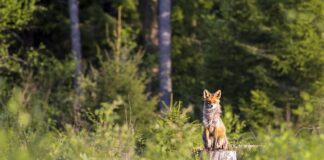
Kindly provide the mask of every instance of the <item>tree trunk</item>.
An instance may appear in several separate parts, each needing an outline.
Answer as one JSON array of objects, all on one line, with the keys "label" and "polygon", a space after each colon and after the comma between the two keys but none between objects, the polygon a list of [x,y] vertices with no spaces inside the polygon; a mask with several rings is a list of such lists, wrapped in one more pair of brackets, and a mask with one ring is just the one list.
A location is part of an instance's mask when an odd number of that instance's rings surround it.
[{"label": "tree trunk", "polygon": [[286,107],[286,121],[288,124],[291,120],[291,109],[289,103]]},{"label": "tree trunk", "polygon": [[73,108],[74,114],[74,122],[77,130],[80,126],[80,114],[81,104],[80,102],[81,90],[79,82],[80,76],[82,74],[81,61],[82,55],[81,50],[80,29],[79,25],[78,8],[78,0],[69,0],[69,12],[71,24],[71,39],[72,51],[76,65],[75,67],[74,80],[74,85],[76,96]]},{"label": "tree trunk", "polygon": [[139,11],[142,23],[143,32],[144,42],[146,49],[150,52],[156,52],[158,45],[158,17],[157,6],[158,8],[157,0],[139,0]]},{"label": "tree trunk", "polygon": [[238,159],[236,157],[236,151],[223,150],[220,150],[216,151],[209,151],[207,152],[208,156],[208,160],[234,160]]},{"label": "tree trunk", "polygon": [[[141,39],[143,40],[145,50],[147,54],[156,54],[158,51],[159,42],[158,37],[158,1],[156,0],[139,0],[138,9],[140,16],[142,27]],[[157,89],[155,84],[157,80],[153,79],[146,84],[145,92],[149,93],[147,98],[151,99],[153,97],[152,93]],[[153,76],[155,77],[158,73],[158,67],[153,67],[155,68],[151,68]]]},{"label": "tree trunk", "polygon": [[159,3],[159,84],[161,101],[159,106],[159,110],[163,110],[163,105],[164,103],[169,106],[170,104],[170,98],[172,90],[171,71],[171,58],[170,54],[171,48],[171,28],[170,24],[171,6],[171,0],[160,0]]}]

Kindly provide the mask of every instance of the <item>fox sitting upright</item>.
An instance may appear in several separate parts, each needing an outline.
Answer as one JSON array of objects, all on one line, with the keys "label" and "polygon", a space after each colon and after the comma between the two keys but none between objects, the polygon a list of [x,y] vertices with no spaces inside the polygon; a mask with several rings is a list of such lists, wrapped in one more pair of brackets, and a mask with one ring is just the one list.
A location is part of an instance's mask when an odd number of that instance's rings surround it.
[{"label": "fox sitting upright", "polygon": [[227,148],[228,141],[227,139],[225,126],[221,119],[221,107],[220,102],[221,94],[221,90],[218,90],[214,93],[210,93],[206,88],[203,92],[204,103],[203,106],[203,123],[204,127],[203,138],[205,149],[210,150],[228,149]]}]

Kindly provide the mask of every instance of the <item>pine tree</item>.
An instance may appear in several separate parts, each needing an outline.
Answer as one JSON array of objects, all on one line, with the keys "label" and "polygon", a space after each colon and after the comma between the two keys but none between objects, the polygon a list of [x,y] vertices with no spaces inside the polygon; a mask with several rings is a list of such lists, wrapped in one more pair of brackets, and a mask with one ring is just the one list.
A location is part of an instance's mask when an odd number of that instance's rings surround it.
[{"label": "pine tree", "polygon": [[[301,107],[303,101],[300,96],[302,92],[306,92],[312,95],[320,89],[323,84],[320,80],[323,74],[324,65],[321,32],[319,32],[318,24],[324,20],[322,14],[323,6],[322,2],[317,0],[305,1],[275,1],[243,0],[241,1],[221,1],[219,8],[219,13],[214,15],[211,20],[206,18],[206,23],[207,28],[217,28],[217,30],[207,31],[209,35],[206,50],[206,70],[205,75],[208,85],[217,88],[221,88],[224,92],[226,102],[233,104],[235,111],[239,110],[243,111],[242,115],[247,119],[254,119],[257,114],[253,114],[257,109],[264,117],[258,120],[259,122],[266,121],[267,118],[275,118],[274,114],[280,117],[287,117],[285,121],[295,119],[299,117],[288,118],[294,109]],[[268,100],[268,104],[255,103],[256,97],[263,97]],[[255,110],[250,110],[249,106],[256,106]],[[264,111],[261,107],[266,107]],[[317,83],[316,88],[313,84]]]}]

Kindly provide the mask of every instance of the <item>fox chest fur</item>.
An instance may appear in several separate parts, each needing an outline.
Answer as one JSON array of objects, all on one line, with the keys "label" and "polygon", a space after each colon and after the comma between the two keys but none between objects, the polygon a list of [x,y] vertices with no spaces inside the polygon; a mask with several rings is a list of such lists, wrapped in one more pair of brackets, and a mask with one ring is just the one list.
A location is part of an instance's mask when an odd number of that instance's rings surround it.
[{"label": "fox chest fur", "polygon": [[218,137],[225,136],[226,129],[224,125],[223,121],[222,121],[220,116],[221,116],[220,104],[216,104],[215,108],[209,109],[204,105],[203,118],[203,123],[205,130],[208,130],[209,132],[209,134],[217,134],[214,136]]}]

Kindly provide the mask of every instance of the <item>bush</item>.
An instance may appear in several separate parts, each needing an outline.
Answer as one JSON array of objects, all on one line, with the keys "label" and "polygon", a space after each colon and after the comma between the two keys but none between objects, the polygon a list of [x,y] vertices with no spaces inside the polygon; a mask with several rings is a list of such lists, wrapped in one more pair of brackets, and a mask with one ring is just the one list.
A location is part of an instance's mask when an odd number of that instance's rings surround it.
[{"label": "bush", "polygon": [[158,117],[158,119],[151,124],[149,132],[145,141],[145,147],[144,152],[143,159],[193,159],[193,157],[197,157],[199,156],[194,154],[194,149],[201,149],[202,145],[202,137],[201,139],[202,128],[195,122],[192,123],[188,122],[188,118],[187,114],[188,110],[181,110],[181,103],[171,104],[169,110],[165,114]]},{"label": "bush", "polygon": [[293,160],[301,160],[299,159],[308,160],[320,160],[324,156],[323,152],[324,148],[323,144],[324,142],[324,134],[316,135],[312,135],[309,132],[308,136],[300,137],[302,136],[296,136],[296,133],[291,130],[281,131],[277,131],[273,130],[275,131],[270,131],[266,134],[258,136],[258,140],[257,141],[261,146],[254,150],[255,151],[246,152],[243,157],[247,159],[266,160],[264,159]]},{"label": "bush", "polygon": [[4,111],[0,115],[1,119],[0,138],[0,159],[85,159],[126,159],[130,157],[135,158],[135,146],[134,129],[127,124],[121,125],[116,125],[115,120],[119,119],[114,114],[113,110],[117,108],[119,103],[118,102],[108,103],[103,103],[101,108],[95,111],[95,114],[98,120],[93,122],[95,127],[93,131],[89,131],[84,129],[80,131],[75,131],[71,125],[66,124],[63,131],[57,130],[49,123],[45,123],[43,118],[39,123],[44,125],[36,125],[32,123],[37,117],[41,117],[42,112],[33,113],[24,107],[34,104],[33,101],[27,101],[24,98],[24,93],[19,89],[14,89],[12,96],[4,107]]}]

